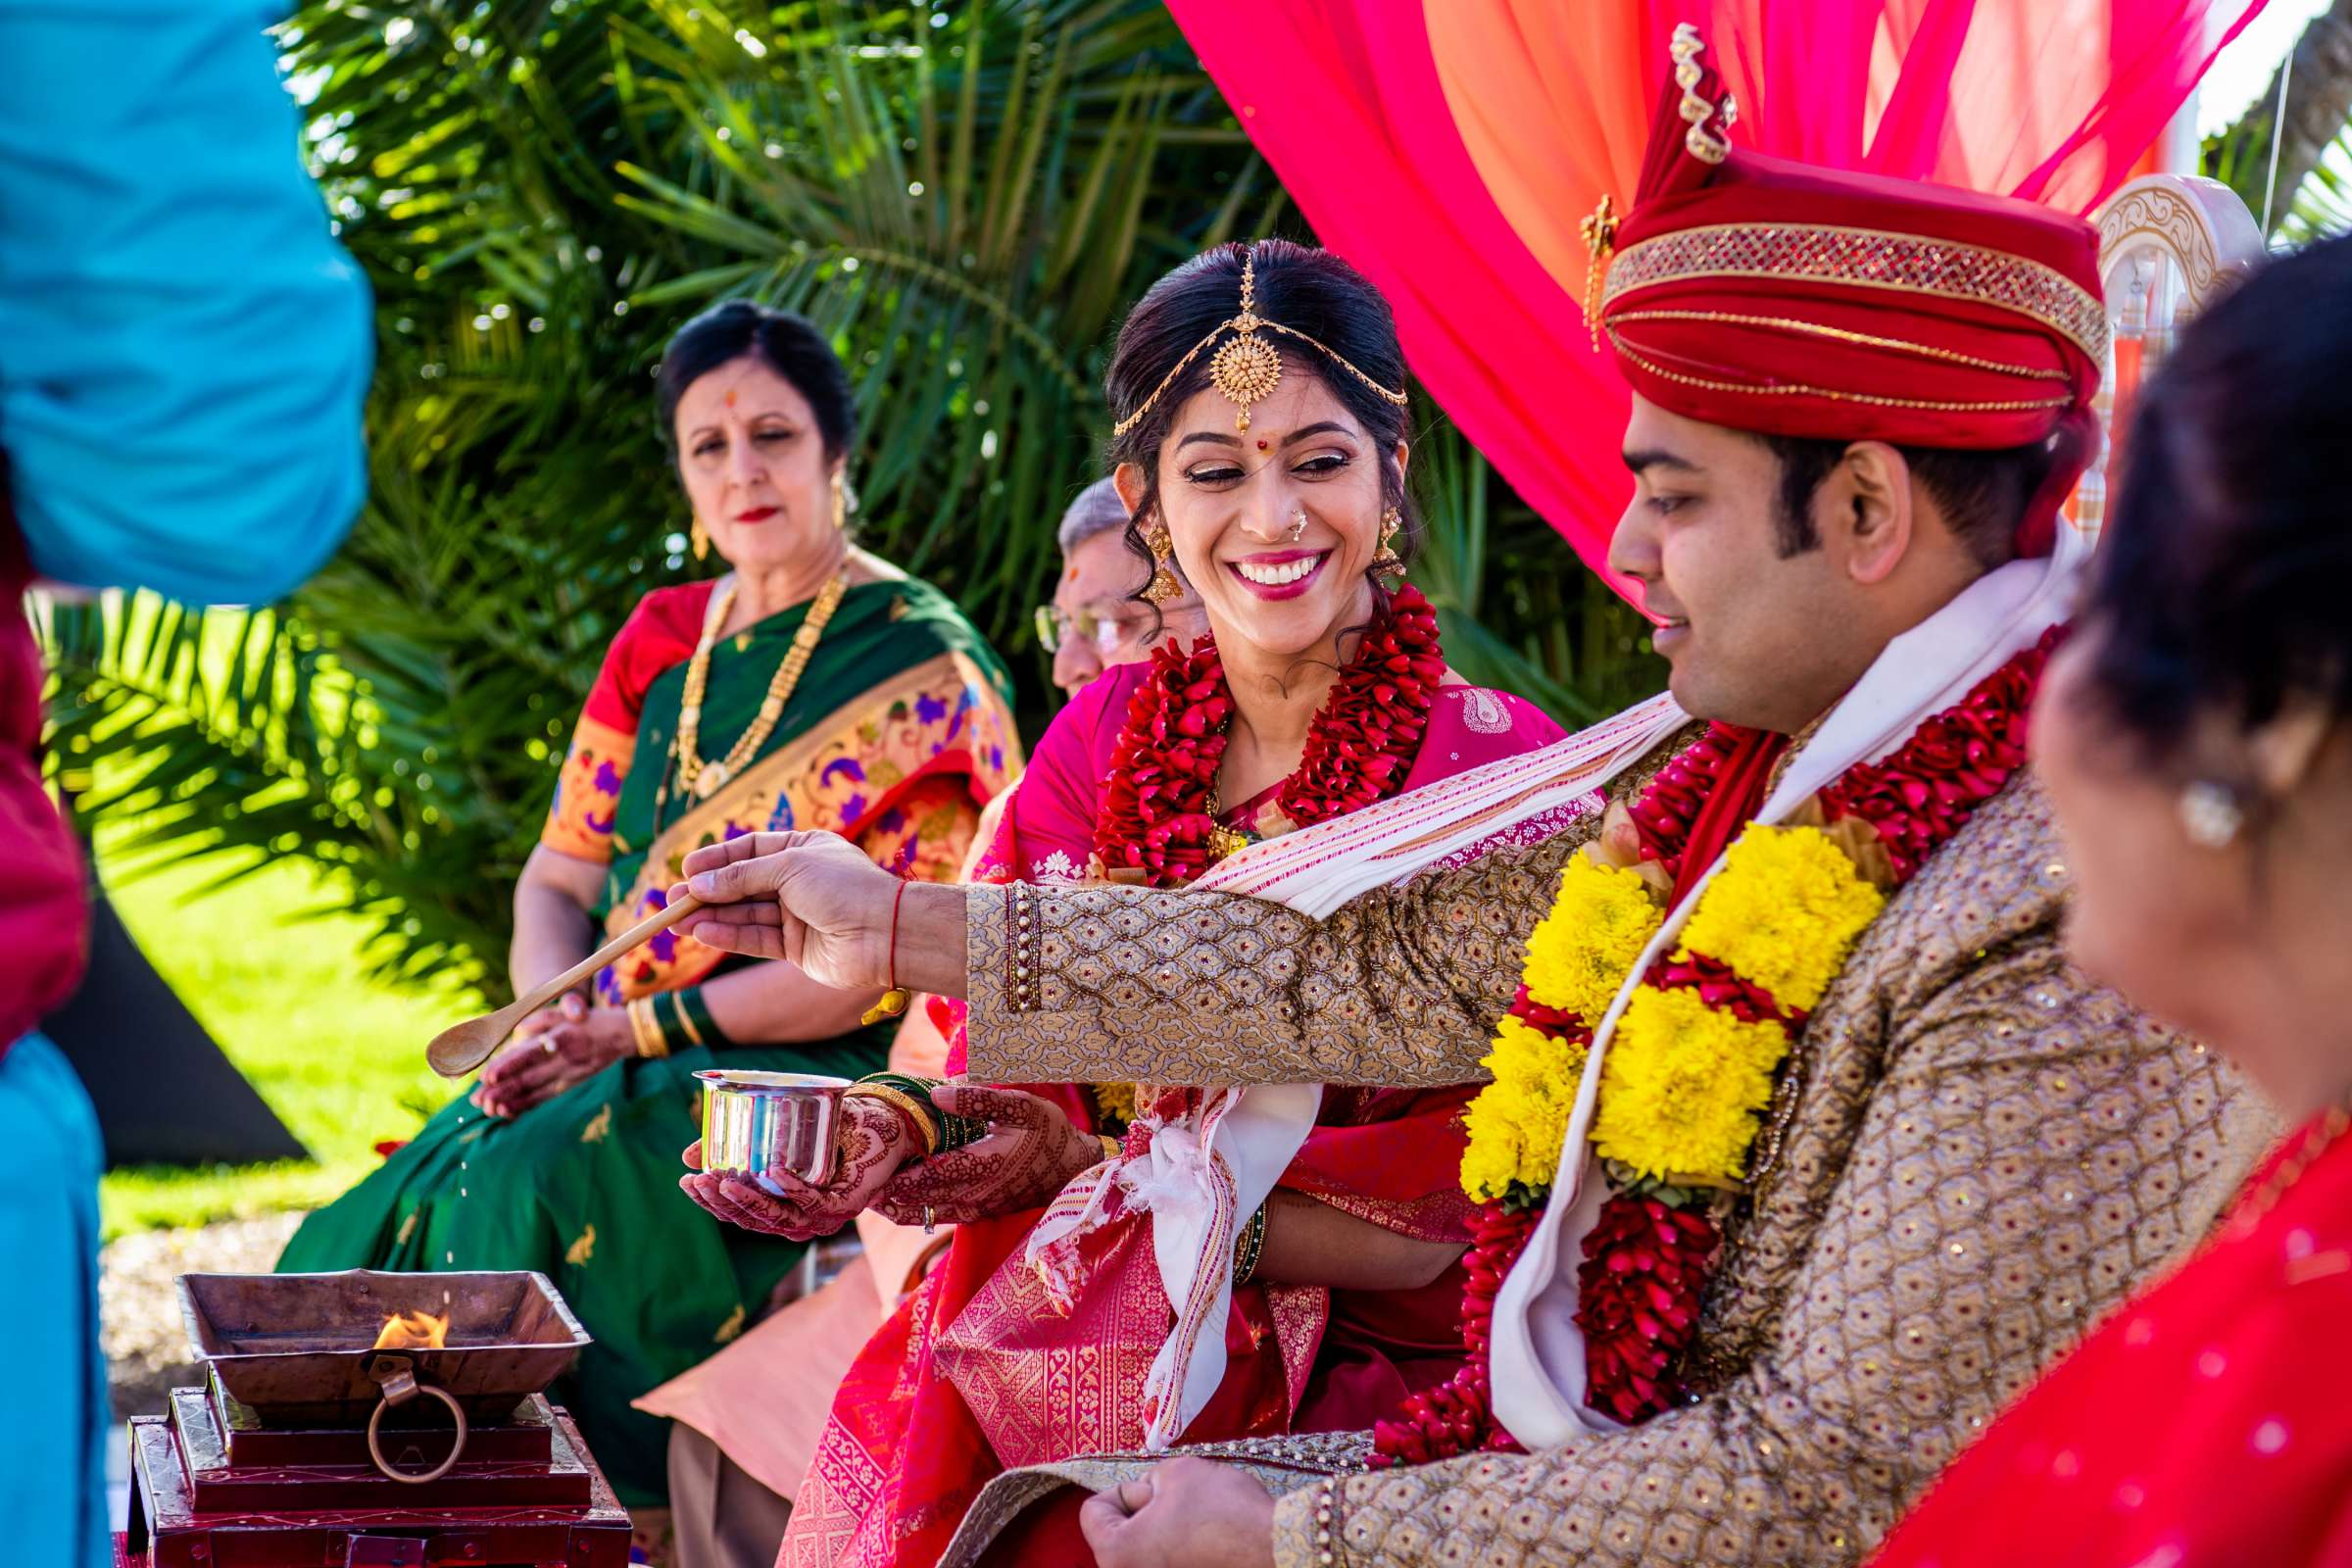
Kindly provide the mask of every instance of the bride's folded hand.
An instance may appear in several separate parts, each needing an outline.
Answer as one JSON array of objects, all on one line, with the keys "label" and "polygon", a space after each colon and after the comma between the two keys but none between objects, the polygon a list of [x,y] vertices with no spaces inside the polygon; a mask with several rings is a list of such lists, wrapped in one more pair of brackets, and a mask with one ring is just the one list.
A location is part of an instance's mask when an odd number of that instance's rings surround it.
[{"label": "bride's folded hand", "polygon": [[686,1149],[682,1157],[690,1173],[680,1178],[680,1189],[713,1216],[746,1229],[804,1242],[837,1232],[869,1206],[898,1168],[921,1150],[901,1113],[875,1099],[852,1098],[845,1102],[834,1173],[823,1186],[813,1186],[780,1170],[768,1173],[782,1195],[771,1194],[745,1176],[703,1172],[700,1140]]},{"label": "bride's folded hand", "polygon": [[876,1211],[900,1224],[967,1223],[1043,1206],[1072,1179],[1104,1158],[1102,1141],[1077,1129],[1057,1104],[1022,1091],[949,1083],[932,1092],[933,1103],[950,1114],[988,1122],[991,1131],[971,1144],[917,1160],[891,1176],[873,1202]]}]

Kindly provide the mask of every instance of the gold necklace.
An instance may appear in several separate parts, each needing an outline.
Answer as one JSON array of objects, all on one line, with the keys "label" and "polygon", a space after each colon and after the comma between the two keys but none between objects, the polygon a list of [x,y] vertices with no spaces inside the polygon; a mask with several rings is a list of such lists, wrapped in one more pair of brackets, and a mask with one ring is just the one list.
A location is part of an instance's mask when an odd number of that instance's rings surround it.
[{"label": "gold necklace", "polygon": [[1207,848],[1211,858],[1220,860],[1238,853],[1256,841],[1246,831],[1230,827],[1224,824],[1220,783],[1211,778],[1206,813],[1210,823],[1207,833]]},{"label": "gold necklace", "polygon": [[719,628],[724,624],[735,598],[736,585],[730,580],[711,608],[686,671],[675,740],[678,779],[699,799],[708,800],[755,757],[769,736],[798,684],[822,634],[849,589],[847,569],[833,576],[819,592],[769,683],[757,716],[721,760],[705,763],[698,752],[699,728],[710,662]]}]

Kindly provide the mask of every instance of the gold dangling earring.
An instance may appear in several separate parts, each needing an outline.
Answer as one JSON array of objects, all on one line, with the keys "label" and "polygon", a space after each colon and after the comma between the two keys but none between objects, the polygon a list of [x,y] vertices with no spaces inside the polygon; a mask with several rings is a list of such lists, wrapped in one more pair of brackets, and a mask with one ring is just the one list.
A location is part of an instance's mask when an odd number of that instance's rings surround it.
[{"label": "gold dangling earring", "polygon": [[1173,546],[1172,539],[1164,522],[1156,522],[1144,534],[1145,541],[1156,564],[1156,568],[1144,596],[1155,605],[1163,605],[1181,596],[1185,589],[1172,570]]},{"label": "gold dangling earring", "polygon": [[841,470],[836,470],[832,477],[833,507],[834,520],[837,531],[846,532],[848,521],[848,493],[845,479]]},{"label": "gold dangling earring", "polygon": [[1390,506],[1383,514],[1380,552],[1374,564],[1374,570],[1401,577],[1405,575],[1405,563],[1394,552],[1393,543],[1401,526],[1401,518],[1398,509]]},{"label": "gold dangling earring", "polygon": [[698,515],[694,519],[691,526],[690,535],[691,548],[694,559],[699,563],[706,559],[710,548],[710,537],[704,522]]}]

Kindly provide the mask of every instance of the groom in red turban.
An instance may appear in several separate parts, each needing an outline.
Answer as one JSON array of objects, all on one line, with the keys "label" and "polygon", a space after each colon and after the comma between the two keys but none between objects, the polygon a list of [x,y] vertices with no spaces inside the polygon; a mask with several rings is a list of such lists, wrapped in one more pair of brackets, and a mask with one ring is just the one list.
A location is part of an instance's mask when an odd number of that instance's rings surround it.
[{"label": "groom in red turban", "polygon": [[[1812,169],[1738,152],[1696,36],[1686,30],[1635,208],[1620,227],[1595,215],[1594,319],[1636,393],[1623,450],[1635,481],[1610,563],[1642,584],[1682,710],[1711,724],[1626,769],[1572,827],[1512,818],[1516,773],[1434,803],[1396,803],[1424,845],[1501,827],[1398,883],[1392,868],[1328,915],[1200,890],[908,888],[906,898],[854,850],[804,834],[743,839],[690,857],[691,891],[719,906],[702,940],[801,964],[835,985],[882,984],[894,930],[899,982],[970,998],[968,1060],[975,1080],[1446,1084],[1481,1078],[1497,1018],[1517,1009],[1528,941],[1581,853],[1671,884],[1665,930],[1623,969],[1608,1012],[1581,1018],[1588,1065],[1545,1087],[1568,1126],[1545,1204],[1471,1344],[1474,1375],[1391,1429],[1380,1474],[1349,1473],[1369,1445],[1293,1438],[1192,1456],[1112,1455],[998,1478],[967,1517],[954,1559],[1060,1479],[1099,1487],[1083,1519],[1102,1568],[1855,1563],[2010,1395],[2210,1222],[2268,1131],[2242,1085],[2208,1054],[2064,964],[2058,937],[2067,871],[2022,744],[2026,709],[2088,544],[2057,512],[2086,453],[2106,333],[2090,229],[2030,204]],[[1592,1152],[1591,1129],[1618,1093],[1620,1015],[1642,986],[1788,1034],[1729,1187],[1651,1182]],[[1681,950],[1678,922],[1751,833],[1757,844],[1832,846],[1881,897],[1848,947],[1810,942],[1807,915],[1760,895]],[[1742,937],[1837,965],[1793,1013],[1710,946]],[[1667,1125],[1693,1097],[1670,1084],[1647,1114]],[[1717,1067],[1701,1041],[1676,1069],[1697,1084]],[[1258,1275],[1280,1284],[1275,1219]]]}]

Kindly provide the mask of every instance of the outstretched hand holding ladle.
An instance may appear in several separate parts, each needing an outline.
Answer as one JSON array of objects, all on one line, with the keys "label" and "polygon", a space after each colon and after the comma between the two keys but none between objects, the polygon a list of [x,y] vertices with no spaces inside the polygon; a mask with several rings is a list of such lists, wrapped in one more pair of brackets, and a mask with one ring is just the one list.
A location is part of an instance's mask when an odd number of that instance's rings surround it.
[{"label": "outstretched hand holding ladle", "polygon": [[702,901],[690,895],[678,898],[664,908],[611,941],[572,967],[552,978],[498,1011],[452,1026],[435,1037],[427,1049],[428,1063],[441,1076],[455,1078],[473,1070],[492,1055],[522,1021],[614,960],[655,936],[687,920],[703,907]]}]

